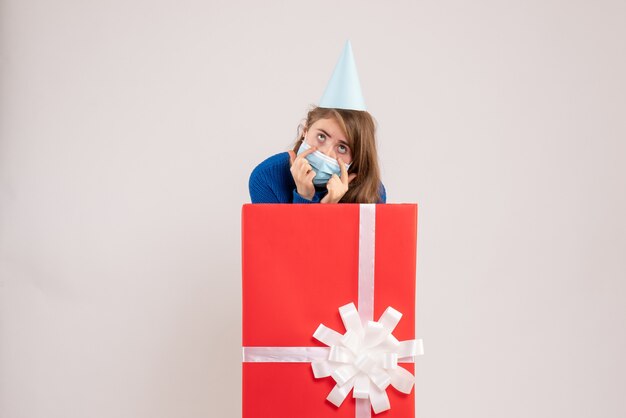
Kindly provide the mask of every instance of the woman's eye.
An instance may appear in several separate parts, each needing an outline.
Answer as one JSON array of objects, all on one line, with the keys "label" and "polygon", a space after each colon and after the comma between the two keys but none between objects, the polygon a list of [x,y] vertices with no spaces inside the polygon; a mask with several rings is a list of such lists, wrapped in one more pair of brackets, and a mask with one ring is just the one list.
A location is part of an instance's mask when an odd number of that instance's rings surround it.
[{"label": "woman's eye", "polygon": [[348,148],[346,146],[342,145],[341,144],[338,148],[339,152],[343,154],[347,153],[348,152]]},{"label": "woman's eye", "polygon": [[320,133],[317,137],[320,142],[322,142],[326,139],[325,135]]}]

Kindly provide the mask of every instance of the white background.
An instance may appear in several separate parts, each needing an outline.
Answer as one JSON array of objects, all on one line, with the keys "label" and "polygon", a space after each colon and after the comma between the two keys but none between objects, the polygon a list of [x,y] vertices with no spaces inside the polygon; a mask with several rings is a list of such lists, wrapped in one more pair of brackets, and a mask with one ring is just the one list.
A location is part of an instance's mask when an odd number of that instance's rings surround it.
[{"label": "white background", "polygon": [[[626,414],[626,76],[626,4],[622,1],[366,1],[264,2],[141,0],[86,1],[2,0],[0,4],[0,418],[83,418],[236,417],[240,415],[241,274],[240,263],[240,210],[249,199],[247,181],[252,168],[266,157],[286,150],[295,138],[297,125],[320,97],[347,38],[351,39],[367,106],[376,119],[383,178],[391,203],[419,202],[417,336],[424,338],[426,354],[417,362],[416,403],[418,417],[623,418]],[[325,268],[321,251],[304,268]]]}]

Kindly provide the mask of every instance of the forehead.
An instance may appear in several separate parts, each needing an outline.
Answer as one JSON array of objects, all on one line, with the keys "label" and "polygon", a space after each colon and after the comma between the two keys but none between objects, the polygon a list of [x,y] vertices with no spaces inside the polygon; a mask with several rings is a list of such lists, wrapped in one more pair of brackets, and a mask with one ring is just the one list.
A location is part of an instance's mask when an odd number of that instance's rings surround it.
[{"label": "forehead", "polygon": [[325,119],[320,119],[312,124],[311,129],[316,130],[323,130],[327,133],[334,139],[338,140],[347,141],[347,136],[335,118],[327,118]]}]

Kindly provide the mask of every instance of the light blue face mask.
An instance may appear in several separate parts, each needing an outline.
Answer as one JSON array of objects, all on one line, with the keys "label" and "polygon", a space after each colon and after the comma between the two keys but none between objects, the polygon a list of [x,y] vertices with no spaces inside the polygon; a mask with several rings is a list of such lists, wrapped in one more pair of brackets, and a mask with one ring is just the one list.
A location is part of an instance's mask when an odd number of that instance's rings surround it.
[{"label": "light blue face mask", "polygon": [[[325,155],[325,154],[318,150],[312,153],[311,153],[305,157],[310,164],[312,168],[316,173],[316,175],[313,180],[313,183],[317,185],[323,185],[327,183],[333,174],[337,174],[341,178],[341,169],[337,160]],[[298,155],[311,148],[304,140],[298,150],[297,156]],[[350,164],[345,164],[346,169],[350,168]]]}]

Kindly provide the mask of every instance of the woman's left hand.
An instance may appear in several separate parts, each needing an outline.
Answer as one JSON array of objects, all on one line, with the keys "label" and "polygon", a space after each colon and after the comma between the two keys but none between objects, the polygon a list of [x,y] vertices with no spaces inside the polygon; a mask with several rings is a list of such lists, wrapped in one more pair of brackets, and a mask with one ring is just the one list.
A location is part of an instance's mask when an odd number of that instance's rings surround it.
[{"label": "woman's left hand", "polygon": [[337,158],[341,171],[341,178],[335,174],[332,175],[327,184],[328,192],[320,202],[321,203],[338,203],[348,190],[349,188],[349,183],[353,181],[357,174],[353,173],[348,175],[345,165],[341,159],[342,158]]}]

